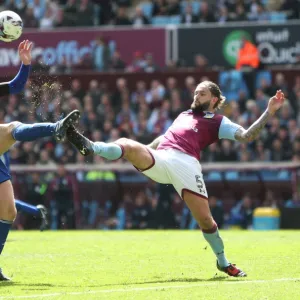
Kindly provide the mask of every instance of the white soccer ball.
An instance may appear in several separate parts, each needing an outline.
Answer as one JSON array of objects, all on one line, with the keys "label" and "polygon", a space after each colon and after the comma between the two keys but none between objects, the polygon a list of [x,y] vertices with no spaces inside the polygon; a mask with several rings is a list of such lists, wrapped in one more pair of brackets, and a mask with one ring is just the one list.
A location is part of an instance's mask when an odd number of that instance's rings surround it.
[{"label": "white soccer ball", "polygon": [[18,39],[21,36],[23,28],[23,23],[21,17],[13,11],[7,11],[9,10],[0,12],[0,41],[7,42],[11,42]]}]

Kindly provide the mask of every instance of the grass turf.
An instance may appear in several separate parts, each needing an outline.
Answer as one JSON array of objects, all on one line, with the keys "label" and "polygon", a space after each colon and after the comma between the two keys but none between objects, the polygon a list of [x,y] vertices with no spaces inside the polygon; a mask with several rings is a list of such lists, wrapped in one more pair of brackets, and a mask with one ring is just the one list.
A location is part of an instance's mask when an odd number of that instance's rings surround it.
[{"label": "grass turf", "polygon": [[218,272],[215,266],[215,257],[199,231],[125,231],[121,232],[101,231],[63,231],[59,232],[11,232],[3,254],[0,258],[0,265],[5,273],[14,280],[10,283],[0,282],[0,299],[144,299],[199,299],[212,300],[235,299],[250,300],[261,299],[300,300],[300,231],[257,232],[251,231],[225,231],[221,232],[225,244],[227,256],[231,262],[235,263],[248,274],[247,278],[229,278],[223,273]]}]

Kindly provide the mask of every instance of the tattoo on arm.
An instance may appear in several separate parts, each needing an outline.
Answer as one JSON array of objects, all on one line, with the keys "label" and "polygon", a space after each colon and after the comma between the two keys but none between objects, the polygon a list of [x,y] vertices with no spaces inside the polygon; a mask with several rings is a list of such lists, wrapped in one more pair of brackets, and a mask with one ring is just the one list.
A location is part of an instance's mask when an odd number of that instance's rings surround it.
[{"label": "tattoo on arm", "polygon": [[163,136],[160,136],[158,137],[150,144],[147,146],[149,147],[155,150],[156,150],[160,143]]},{"label": "tattoo on arm", "polygon": [[265,126],[269,119],[270,119],[271,115],[268,111],[265,111],[257,121],[255,122],[246,130],[242,128],[238,129],[235,134],[235,138],[237,141],[244,142],[249,142],[254,140],[260,133]]}]

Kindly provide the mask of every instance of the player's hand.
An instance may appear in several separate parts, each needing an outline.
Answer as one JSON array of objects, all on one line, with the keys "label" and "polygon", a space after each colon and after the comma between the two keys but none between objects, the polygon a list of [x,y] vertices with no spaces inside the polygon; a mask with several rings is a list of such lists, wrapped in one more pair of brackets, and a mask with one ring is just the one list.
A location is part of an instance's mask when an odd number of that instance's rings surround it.
[{"label": "player's hand", "polygon": [[32,59],[31,55],[31,51],[33,46],[32,42],[27,41],[29,40],[23,40],[25,41],[21,42],[18,48],[19,56],[21,60],[24,65],[30,65],[31,63],[31,59]]},{"label": "player's hand", "polygon": [[279,110],[282,106],[285,100],[284,94],[281,90],[277,90],[276,95],[270,98],[267,109],[270,114],[275,114],[277,110]]}]

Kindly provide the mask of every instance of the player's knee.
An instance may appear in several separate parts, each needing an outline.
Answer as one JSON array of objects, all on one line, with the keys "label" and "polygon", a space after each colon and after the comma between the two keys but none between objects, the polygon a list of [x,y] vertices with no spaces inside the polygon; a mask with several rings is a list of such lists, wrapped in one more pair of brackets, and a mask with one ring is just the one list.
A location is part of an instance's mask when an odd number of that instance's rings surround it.
[{"label": "player's knee", "polygon": [[208,230],[212,229],[215,225],[215,223],[211,215],[206,215],[202,217],[201,216],[200,223],[201,224],[199,224],[202,229]]},{"label": "player's knee", "polygon": [[21,122],[15,121],[8,124],[8,129],[9,133],[12,133],[15,128],[22,124]]},{"label": "player's knee", "polygon": [[14,129],[23,123],[16,121],[13,122],[9,123],[7,127],[7,136],[12,138],[13,141],[14,135]]},{"label": "player's knee", "polygon": [[14,221],[17,215],[17,211],[15,205],[10,205],[3,213],[1,217],[3,219],[9,221]]},{"label": "player's knee", "polygon": [[124,152],[125,157],[127,155],[133,154],[132,153],[134,150],[134,145],[132,140],[125,138],[120,138],[120,139],[116,141],[116,143],[122,146],[124,150],[125,154]]}]

